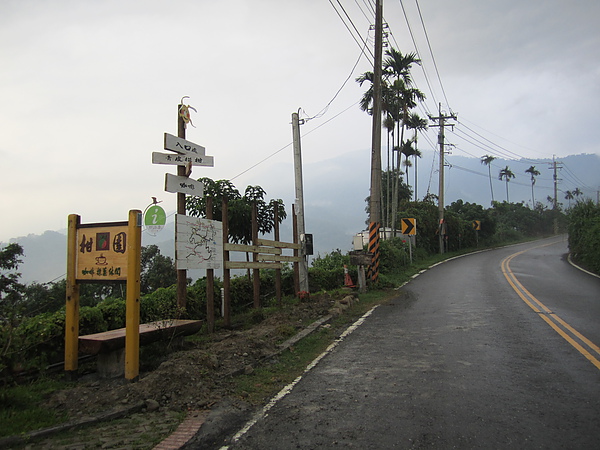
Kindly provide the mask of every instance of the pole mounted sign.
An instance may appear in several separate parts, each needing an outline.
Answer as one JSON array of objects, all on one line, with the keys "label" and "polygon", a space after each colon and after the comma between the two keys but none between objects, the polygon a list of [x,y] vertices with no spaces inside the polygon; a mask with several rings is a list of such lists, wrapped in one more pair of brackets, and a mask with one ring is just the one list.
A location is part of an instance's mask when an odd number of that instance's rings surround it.
[{"label": "pole mounted sign", "polygon": [[152,152],[152,164],[162,164],[184,166],[187,170],[184,177],[182,174],[174,175],[167,173],[165,177],[165,191],[175,193],[180,193],[199,197],[203,197],[203,183],[188,177],[192,166],[203,166],[214,167],[214,157],[205,155],[205,148],[183,138],[174,136],[168,133],[164,133],[164,149],[175,152],[175,154]]},{"label": "pole mounted sign", "polygon": [[188,177],[182,176],[178,176],[167,173],[165,175],[165,191],[173,193],[182,193],[194,196],[203,197],[203,192],[204,186],[202,182],[194,180]]},{"label": "pole mounted sign", "polygon": [[128,222],[115,222],[117,223],[94,224],[86,225],[81,223],[77,229],[77,262],[76,281],[125,281],[127,272],[127,246]]},{"label": "pole mounted sign", "polygon": [[402,218],[401,221],[401,232],[402,234],[411,235],[416,235],[416,219],[414,218]]},{"label": "pole mounted sign", "polygon": [[150,235],[155,236],[158,232],[162,230],[166,224],[166,213],[164,209],[160,206],[155,203],[148,207],[144,213],[144,228]]},{"label": "pole mounted sign", "polygon": [[205,148],[199,145],[185,139],[174,136],[168,133],[164,133],[164,149],[172,151],[178,153],[191,156],[205,156]]},{"label": "pole mounted sign", "polygon": [[480,231],[481,229],[481,221],[479,220],[474,220],[472,223],[473,229],[476,231]]},{"label": "pole mounted sign", "polygon": [[193,166],[197,166],[214,167],[214,157],[205,155],[199,156],[194,156],[178,154],[171,154],[156,152],[152,152],[152,164],[179,165],[184,165],[190,164]]}]

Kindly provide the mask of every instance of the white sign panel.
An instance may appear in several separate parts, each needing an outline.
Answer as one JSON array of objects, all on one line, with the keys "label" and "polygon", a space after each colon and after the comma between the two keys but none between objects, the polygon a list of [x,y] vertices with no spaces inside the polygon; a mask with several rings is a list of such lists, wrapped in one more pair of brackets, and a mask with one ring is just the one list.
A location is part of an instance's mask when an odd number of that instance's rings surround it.
[{"label": "white sign panel", "polygon": [[202,197],[203,195],[203,190],[204,186],[202,182],[186,177],[182,176],[178,176],[167,173],[165,176],[165,191],[175,193],[177,192],[195,196]]},{"label": "white sign panel", "polygon": [[203,166],[214,167],[214,156],[193,156],[178,154],[169,154],[157,152],[152,152],[152,163],[155,164],[180,165],[183,166],[191,162],[191,166]]},{"label": "white sign panel", "polygon": [[218,221],[181,215],[176,215],[176,267],[178,270],[189,269],[219,269],[223,267],[223,232],[222,223]]},{"label": "white sign panel", "polygon": [[181,138],[172,135],[164,132],[164,149],[173,151],[182,154],[193,156],[205,156],[205,148],[199,145]]}]

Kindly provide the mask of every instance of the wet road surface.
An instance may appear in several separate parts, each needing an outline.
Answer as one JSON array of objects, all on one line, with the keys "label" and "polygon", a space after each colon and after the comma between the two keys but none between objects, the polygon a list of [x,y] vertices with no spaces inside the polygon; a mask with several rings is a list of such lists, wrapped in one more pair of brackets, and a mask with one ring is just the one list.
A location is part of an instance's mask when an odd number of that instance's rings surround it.
[{"label": "wet road surface", "polygon": [[[235,441],[230,447],[247,449],[390,448],[564,448],[591,449],[600,446],[600,294],[600,280],[575,269],[566,262],[567,245],[564,236],[470,255],[441,264],[425,272],[398,291],[398,297],[374,310],[362,323],[298,382],[296,386]],[[557,325],[564,335],[551,326],[557,318],[569,326]]]}]

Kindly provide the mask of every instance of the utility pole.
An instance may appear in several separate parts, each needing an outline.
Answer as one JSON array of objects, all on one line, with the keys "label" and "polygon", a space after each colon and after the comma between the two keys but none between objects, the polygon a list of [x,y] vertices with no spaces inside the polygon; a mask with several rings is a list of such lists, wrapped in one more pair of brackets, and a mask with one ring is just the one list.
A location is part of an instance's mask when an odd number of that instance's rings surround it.
[{"label": "utility pole", "polygon": [[[556,162],[555,155],[553,155],[553,160],[549,169],[553,171],[554,193],[553,202],[553,210],[556,211],[558,210],[558,169],[562,169],[562,166],[559,166],[560,162]],[[558,234],[558,220],[555,214],[553,222],[554,234]]]},{"label": "utility pole", "polygon": [[457,116],[453,113],[448,116],[442,114],[441,103],[439,105],[439,114],[436,118],[429,115],[430,120],[435,121],[439,123],[430,125],[432,127],[439,127],[438,140],[440,151],[439,180],[439,195],[438,200],[439,222],[439,230],[438,228],[440,254],[444,254],[444,237],[446,234],[446,228],[444,220],[444,153],[445,137],[444,130],[445,126],[454,126],[454,124],[446,124],[446,120],[450,119],[457,120]]},{"label": "utility pole", "polygon": [[370,215],[369,220],[369,250],[373,255],[372,263],[370,273],[372,281],[377,281],[379,272],[379,231],[381,220],[381,163],[382,91],[381,87],[382,67],[383,27],[383,0],[376,0],[375,23],[375,33],[373,94],[372,127],[372,141],[370,193],[369,210]]},{"label": "utility pole", "polygon": [[306,257],[305,238],[305,224],[304,211],[303,186],[301,149],[300,134],[300,122],[298,112],[293,112],[292,117],[293,145],[294,155],[295,185],[295,212],[297,216],[297,224],[298,240],[301,244],[302,248],[300,253],[301,259],[299,263],[299,285],[300,291],[304,291],[309,292],[308,273],[308,266]]},{"label": "utility pole", "polygon": [[553,162],[548,164],[552,166],[548,169],[553,170],[554,193],[553,202],[553,208],[554,210],[558,209],[558,169],[562,169],[561,162],[557,162],[555,159],[555,155],[553,155]]},{"label": "utility pole", "polygon": [[371,176],[370,199],[370,222],[375,222],[380,223],[381,219],[381,159],[382,95],[381,83],[382,71],[382,20],[382,0],[376,0],[375,44],[374,59],[373,102],[372,119],[372,143]]}]

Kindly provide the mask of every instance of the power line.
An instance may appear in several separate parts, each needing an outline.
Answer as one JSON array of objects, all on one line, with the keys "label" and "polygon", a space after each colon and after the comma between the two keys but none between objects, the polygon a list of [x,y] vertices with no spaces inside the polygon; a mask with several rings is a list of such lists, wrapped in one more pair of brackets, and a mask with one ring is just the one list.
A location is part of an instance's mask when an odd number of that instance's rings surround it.
[{"label": "power line", "polygon": [[451,112],[453,112],[451,108],[444,89],[441,79],[437,65],[432,49],[421,11],[419,5],[418,0],[415,0],[421,22],[426,39],[429,50],[433,61],[434,66],[441,89],[445,100],[447,105]]},{"label": "power line", "polygon": [[311,117],[304,119],[304,122],[306,122],[313,119],[322,117],[327,111],[330,106],[345,86],[352,76],[360,60],[364,53],[364,46],[360,54],[348,76],[341,86],[332,98],[325,107],[320,110],[317,114]]},{"label": "power line", "polygon": [[[233,180],[248,172],[276,155],[282,151],[292,146],[292,142],[288,143],[288,144],[264,158],[232,178],[229,180]],[[353,104],[343,110],[329,119],[303,134],[300,136],[304,137],[310,134],[328,123],[347,111],[359,104],[359,100]]]},{"label": "power line", "polygon": [[357,44],[363,50],[363,46],[366,47],[371,55],[371,57],[374,61],[374,55],[370,47],[366,46],[368,40],[363,38],[361,34],[348,14],[345,9],[341,4],[339,0],[336,0],[337,2],[354,31],[354,33],[342,15],[338,10],[332,0],[329,0],[329,2],[336,12],[338,16]]},{"label": "power line", "polygon": [[[359,0],[355,0],[355,2],[357,6],[363,15],[367,20],[370,24],[371,23],[374,21],[374,11],[370,10],[371,14],[370,17],[366,14],[361,6],[358,1]],[[365,2],[367,1],[363,0],[363,5],[364,3],[366,7],[369,8],[369,5]]]}]

